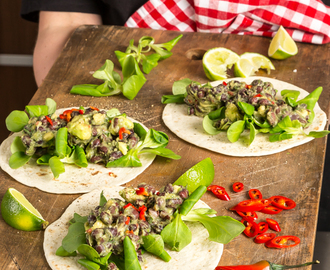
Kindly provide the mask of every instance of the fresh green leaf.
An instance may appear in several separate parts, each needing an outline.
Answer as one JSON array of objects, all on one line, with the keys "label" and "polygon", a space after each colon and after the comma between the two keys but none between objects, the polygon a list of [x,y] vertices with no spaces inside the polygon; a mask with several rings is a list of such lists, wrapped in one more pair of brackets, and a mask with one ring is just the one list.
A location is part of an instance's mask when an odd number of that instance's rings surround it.
[{"label": "fresh green leaf", "polygon": [[223,106],[218,109],[210,112],[207,116],[208,116],[210,120],[216,120],[225,118],[225,111],[226,107],[224,106]]},{"label": "fresh green leaf", "polygon": [[[253,142],[257,133],[257,131],[254,126],[253,121],[254,120],[250,119],[248,121],[248,119],[244,122],[246,123],[246,127],[250,130],[249,137],[249,145]],[[250,120],[252,121],[249,121]]]},{"label": "fresh green leaf", "polygon": [[49,159],[53,156],[50,154],[46,154],[37,159],[37,161],[36,161],[38,165],[49,165]]},{"label": "fresh green leaf", "polygon": [[[82,255],[86,257],[86,259],[87,259],[94,262],[99,263],[101,258],[99,254],[94,248],[89,245],[85,244],[81,244],[77,249],[78,252]],[[108,254],[109,258],[111,254]]]},{"label": "fresh green leaf", "polygon": [[55,101],[54,100],[50,98],[46,98],[46,105],[48,108],[48,113],[49,115],[55,113],[57,105]]},{"label": "fresh green leaf", "polygon": [[167,148],[159,147],[160,148],[149,149],[151,148],[145,149],[140,151],[140,154],[145,153],[152,153],[159,156],[176,160],[181,159],[181,156],[176,154],[171,150]]},{"label": "fresh green leaf", "polygon": [[252,116],[255,110],[255,107],[253,105],[243,102],[238,102],[237,104],[239,107],[246,115],[251,116]]},{"label": "fresh green leaf", "polygon": [[181,215],[186,216],[190,211],[193,207],[198,201],[205,193],[207,191],[207,187],[203,185],[200,185],[182,204],[180,207],[179,211]]},{"label": "fresh green leaf", "polygon": [[213,126],[214,121],[210,119],[208,115],[206,115],[205,117],[204,115],[203,122],[203,128],[205,132],[211,135],[215,135],[220,133],[222,131],[217,129]]},{"label": "fresh green leaf", "polygon": [[177,211],[174,215],[174,218],[171,223],[170,223],[162,230],[161,235],[164,241],[171,249],[175,251],[179,251],[181,250],[191,242],[192,238],[192,234],[190,230],[186,224],[182,221],[181,216]]},{"label": "fresh green leaf", "polygon": [[157,66],[158,64],[159,58],[160,60],[160,55],[158,54],[150,54],[152,55],[147,55],[144,59],[142,63],[143,71],[144,73],[149,74],[151,70]]},{"label": "fresh green leaf", "polygon": [[72,223],[69,227],[67,235],[63,238],[62,243],[63,248],[68,252],[71,253],[77,250],[80,245],[85,244],[86,244],[86,235],[85,230],[84,223],[78,222]]},{"label": "fresh green leaf", "polygon": [[45,116],[49,114],[48,111],[48,106],[46,105],[29,105],[25,107],[25,108],[30,117],[36,117]]},{"label": "fresh green leaf", "polygon": [[141,140],[144,140],[147,134],[147,132],[143,126],[141,124],[134,122],[134,132],[139,136]]},{"label": "fresh green leaf", "polygon": [[108,110],[106,114],[109,119],[112,119],[117,116],[121,115],[120,111],[116,108],[114,108],[109,110]]},{"label": "fresh green leaf", "polygon": [[172,49],[182,37],[184,35],[180,35],[175,38],[165,43],[159,44],[150,44],[151,48],[153,49],[161,56],[160,61],[165,59],[171,56],[173,54],[169,52],[172,50]]},{"label": "fresh green leaf", "polygon": [[15,169],[16,169],[26,164],[31,158],[31,156],[26,155],[25,152],[18,151],[11,155],[11,157],[9,159],[9,164],[10,168]]},{"label": "fresh green leaf", "polygon": [[121,270],[125,270],[125,263],[124,259],[120,256],[113,254],[111,254],[110,259],[110,261],[114,262],[117,267]]},{"label": "fresh green leaf", "polygon": [[161,99],[161,103],[164,104],[168,104],[172,103],[183,104],[185,103],[184,100],[186,96],[186,94],[182,94],[178,95],[163,95]]},{"label": "fresh green leaf", "polygon": [[309,134],[305,136],[317,138],[321,138],[329,134],[330,132],[330,131],[324,130],[322,131],[313,131],[309,132]]},{"label": "fresh green leaf", "polygon": [[311,111],[313,111],[314,108],[316,103],[318,100],[323,90],[323,88],[321,87],[319,87],[314,90],[314,91],[304,98],[298,101],[297,100],[297,104],[301,104],[303,103],[307,105],[307,109]]},{"label": "fresh green leaf", "polygon": [[197,214],[210,216],[211,215],[216,215],[217,213],[218,212],[213,209],[209,208],[199,208],[192,210],[195,211],[193,212]]},{"label": "fresh green leaf", "polygon": [[60,246],[56,251],[55,255],[56,254],[58,256],[64,257],[68,257],[77,256],[77,252],[75,251],[71,253],[67,252],[63,247],[64,246]]},{"label": "fresh green leaf", "polygon": [[132,75],[124,82],[123,87],[123,95],[130,100],[133,100],[140,90],[144,84],[145,84],[146,80],[144,76],[136,75]]},{"label": "fresh green leaf", "polygon": [[188,78],[186,78],[181,80],[173,82],[172,91],[173,95],[183,95],[187,94],[186,89],[187,86],[190,85],[193,81],[190,79]]},{"label": "fresh green leaf", "polygon": [[57,131],[55,141],[55,151],[59,158],[64,158],[67,154],[67,150],[68,142],[67,144],[68,136],[68,131],[66,127],[62,127],[64,128],[61,128]]},{"label": "fresh green leaf", "polygon": [[24,126],[28,124],[29,118],[27,114],[23,111],[14,110],[8,115],[5,121],[7,129],[12,132],[17,132],[21,131],[24,127]]},{"label": "fresh green leaf", "polygon": [[75,213],[74,212],[74,217],[70,220],[70,224],[77,223],[75,222],[86,223],[88,221],[88,217],[86,216],[80,216],[79,214]]},{"label": "fresh green leaf", "polygon": [[156,234],[150,234],[146,236],[144,236],[142,237],[143,241],[143,244],[142,245],[146,251],[159,257],[166,262],[169,262],[171,259],[170,255],[165,251],[164,246],[164,242],[161,236]]},{"label": "fresh green leaf", "polygon": [[106,165],[107,168],[112,167],[141,167],[142,165],[142,164],[138,157],[138,151],[135,149],[130,149],[127,154],[123,156],[116,160],[108,162]]},{"label": "fresh green leaf", "polygon": [[103,88],[102,89],[104,92],[102,94],[100,91],[98,87],[100,86],[98,85],[91,85],[84,84],[80,85],[75,85],[71,88],[70,93],[71,94],[76,94],[88,96],[102,97],[106,96],[115,95],[121,93],[120,89],[115,90],[111,91],[108,88],[108,92],[105,92]]},{"label": "fresh green leaf", "polygon": [[293,101],[296,102],[300,94],[300,91],[294,90],[282,90],[281,93],[281,97],[282,95],[283,99],[289,98]]},{"label": "fresh green leaf", "polygon": [[100,199],[99,206],[102,206],[107,203],[108,200],[106,198],[103,193],[103,189],[100,195]]},{"label": "fresh green leaf", "polygon": [[124,252],[125,266],[125,270],[141,270],[141,268],[137,255],[135,248],[131,240],[128,236],[126,236],[123,243],[124,245]]},{"label": "fresh green leaf", "polygon": [[94,262],[87,259],[80,259],[79,258],[78,263],[83,266],[89,270],[96,270],[100,269],[100,265]]},{"label": "fresh green leaf", "polygon": [[49,159],[49,165],[53,174],[55,179],[59,177],[60,174],[65,172],[64,164],[61,161],[59,157],[55,156],[54,156]]},{"label": "fresh green leaf", "polygon": [[88,165],[88,163],[84,149],[79,146],[76,146],[72,154],[74,159],[74,164],[80,167],[85,167],[85,169]]},{"label": "fresh green leaf", "polygon": [[228,243],[234,238],[240,234],[244,231],[245,227],[242,223],[228,216],[222,216],[210,217],[206,215],[203,215],[193,210],[188,213],[188,216],[183,216],[182,219],[188,221],[197,221],[203,224],[206,229],[208,230],[209,234],[209,240],[224,244]]},{"label": "fresh green leaf", "polygon": [[[117,89],[119,88],[119,84],[118,83],[114,77],[114,65],[112,61],[108,59],[105,62],[105,64],[93,74],[93,77],[99,79],[106,81],[109,81],[109,87],[113,89]],[[115,77],[118,78],[118,77],[119,76]]]},{"label": "fresh green leaf", "polygon": [[239,138],[242,132],[244,131],[245,127],[245,121],[241,120],[235,122],[228,128],[227,133],[227,137],[230,142],[236,142]]},{"label": "fresh green leaf", "polygon": [[25,153],[26,148],[21,139],[22,138],[18,136],[16,137],[15,137],[10,147],[11,153],[14,154],[16,152],[23,152]]}]

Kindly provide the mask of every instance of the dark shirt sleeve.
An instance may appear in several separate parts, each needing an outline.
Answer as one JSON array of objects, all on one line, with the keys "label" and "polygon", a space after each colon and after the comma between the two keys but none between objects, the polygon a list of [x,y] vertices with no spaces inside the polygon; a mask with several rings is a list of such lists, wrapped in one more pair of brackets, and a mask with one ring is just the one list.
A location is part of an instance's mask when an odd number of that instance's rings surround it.
[{"label": "dark shirt sleeve", "polygon": [[34,22],[39,22],[39,11],[49,11],[72,12],[76,12],[96,14],[101,14],[102,8],[103,3],[98,0],[22,0],[21,11],[21,18]]}]

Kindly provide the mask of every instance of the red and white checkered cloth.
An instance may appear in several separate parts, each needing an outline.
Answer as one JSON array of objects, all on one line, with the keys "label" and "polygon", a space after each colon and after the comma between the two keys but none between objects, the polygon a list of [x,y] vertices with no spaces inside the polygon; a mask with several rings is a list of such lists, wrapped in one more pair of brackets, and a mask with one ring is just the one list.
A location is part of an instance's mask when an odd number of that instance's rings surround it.
[{"label": "red and white checkered cloth", "polygon": [[318,44],[322,44],[330,42],[330,8],[325,5],[319,0],[150,0],[135,12],[128,20],[125,25],[129,27],[140,28],[150,28],[154,29],[195,32],[228,33],[243,35],[252,35],[273,37],[281,24],[292,37],[296,41]]}]

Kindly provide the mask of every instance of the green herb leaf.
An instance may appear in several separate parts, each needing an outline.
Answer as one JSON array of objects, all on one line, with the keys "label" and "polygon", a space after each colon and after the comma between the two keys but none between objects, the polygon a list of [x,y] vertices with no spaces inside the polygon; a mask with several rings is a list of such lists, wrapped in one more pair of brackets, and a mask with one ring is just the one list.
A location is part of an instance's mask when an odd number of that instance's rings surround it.
[{"label": "green herb leaf", "polygon": [[37,161],[36,161],[38,165],[49,165],[49,159],[53,156],[50,154],[46,154],[37,159]]},{"label": "green herb leaf", "polygon": [[89,270],[96,270],[100,269],[100,265],[94,262],[87,259],[79,259],[78,262],[80,264]]},{"label": "green herb leaf", "polygon": [[25,153],[26,148],[21,139],[18,135],[17,137],[15,137],[11,145],[10,149],[12,154],[14,154],[16,152],[23,152]]},{"label": "green herb leaf", "polygon": [[179,211],[181,215],[186,216],[197,202],[203,196],[207,189],[207,187],[203,185],[200,185],[182,204]]},{"label": "green herb leaf", "polygon": [[185,103],[184,100],[186,96],[186,94],[182,94],[178,95],[163,95],[161,99],[161,103],[164,104],[168,104],[172,103],[183,104]]},{"label": "green herb leaf", "polygon": [[207,114],[205,117],[204,115],[203,122],[203,128],[205,132],[211,135],[215,135],[220,133],[222,131],[217,129],[213,126],[214,121],[210,119],[210,118]]},{"label": "green herb leaf", "polygon": [[46,105],[48,108],[48,114],[52,114],[55,113],[57,105],[55,101],[54,100],[50,98],[46,98]]},{"label": "green herb leaf", "polygon": [[208,230],[209,234],[209,240],[224,244],[228,243],[234,238],[240,234],[244,231],[245,227],[242,223],[228,216],[221,216],[211,217],[199,213],[195,210],[193,210],[188,213],[188,215],[181,218],[184,220],[189,221],[197,221],[203,224],[206,229]]},{"label": "green herb leaf", "polygon": [[141,124],[134,122],[134,132],[139,136],[141,140],[144,140],[147,134],[147,132],[143,126]]},{"label": "green herb leaf", "polygon": [[141,167],[142,165],[142,164],[138,157],[138,149],[132,148],[134,149],[129,150],[127,154],[123,156],[116,160],[108,162],[106,165],[107,168],[112,167]]},{"label": "green herb leaf", "polygon": [[71,253],[67,252],[63,247],[64,246],[60,246],[56,251],[55,255],[56,254],[58,256],[64,257],[68,257],[77,256],[77,252],[75,251]]},{"label": "green herb leaf", "polygon": [[174,218],[171,223],[170,223],[162,230],[161,235],[164,241],[171,249],[175,251],[179,251],[181,250],[191,242],[192,238],[192,234],[190,230],[186,224],[182,221],[181,216],[177,211],[174,215]]},{"label": "green herb leaf", "polygon": [[109,110],[108,110],[106,114],[109,119],[112,119],[117,116],[121,115],[120,111],[116,108],[114,108]]},{"label": "green herb leaf", "polygon": [[321,138],[329,134],[330,132],[330,131],[325,130],[323,131],[313,131],[309,132],[309,134],[305,136],[317,138]]},{"label": "green herb leaf", "polygon": [[160,55],[158,54],[150,54],[152,55],[147,55],[142,62],[142,66],[143,70],[144,73],[149,74],[151,70],[157,66],[158,64],[159,58],[160,60]]},{"label": "green herb leaf", "polygon": [[106,198],[103,193],[103,189],[100,195],[100,199],[99,206],[102,206],[106,204],[108,200]]},{"label": "green herb leaf", "polygon": [[54,156],[49,159],[49,165],[53,174],[55,179],[59,177],[60,174],[65,172],[64,164],[61,161],[59,157],[55,156]]},{"label": "green herb leaf", "polygon": [[84,225],[84,223],[80,222],[75,222],[69,226],[68,233],[63,239],[62,241],[62,245],[63,247],[67,252],[71,253],[77,250],[80,245],[85,244],[86,244],[86,235]]},{"label": "green herb leaf", "polygon": [[170,255],[165,251],[164,246],[164,242],[161,236],[156,234],[150,234],[146,236],[144,236],[142,237],[143,241],[143,244],[142,245],[146,251],[159,257],[166,262],[169,262],[171,259]]},{"label": "green herb leaf", "polygon": [[67,150],[68,142],[67,144],[68,136],[68,131],[66,127],[62,127],[64,128],[61,128],[57,131],[55,141],[55,151],[57,156],[61,158],[64,158],[67,154]]},{"label": "green herb leaf", "polygon": [[228,128],[227,133],[227,137],[230,142],[236,142],[239,138],[242,132],[244,131],[245,127],[245,121],[241,120],[235,122]]},{"label": "green herb leaf", "polygon": [[15,169],[16,169],[26,164],[31,158],[31,156],[26,155],[25,152],[18,151],[11,155],[11,156],[9,160],[9,164],[10,168]]},{"label": "green herb leaf", "polygon": [[163,157],[172,159],[177,160],[181,159],[181,156],[176,154],[171,150],[167,148],[159,147],[160,148],[148,149],[150,148],[146,149],[140,151],[140,154],[148,152],[148,153],[152,153],[156,155],[161,156]]},{"label": "green herb leaf", "polygon": [[303,103],[307,105],[307,109],[311,111],[313,111],[314,108],[316,103],[318,100],[323,90],[323,88],[321,87],[319,87],[314,90],[314,91],[304,98],[298,101],[297,100],[297,104],[301,104]]},{"label": "green herb leaf", "polygon": [[128,236],[126,236],[123,243],[124,245],[124,250],[125,266],[125,270],[141,270],[141,268],[137,255],[135,248],[131,240]]},{"label": "green herb leaf", "polygon": [[183,95],[187,94],[186,89],[186,87],[192,83],[193,81],[191,79],[187,78],[177,81],[175,81],[172,86],[172,91],[173,95]]},{"label": "green herb leaf", "polygon": [[25,107],[25,108],[30,117],[39,117],[43,115],[48,115],[48,106],[46,105],[29,105]]},{"label": "green herb leaf", "polygon": [[12,132],[17,132],[21,131],[24,127],[24,126],[28,124],[29,118],[27,114],[23,111],[14,110],[8,115],[5,121],[7,129]]},{"label": "green herb leaf", "polygon": [[252,116],[255,110],[255,107],[253,105],[243,102],[238,102],[237,104],[239,107],[246,115],[251,116]]}]

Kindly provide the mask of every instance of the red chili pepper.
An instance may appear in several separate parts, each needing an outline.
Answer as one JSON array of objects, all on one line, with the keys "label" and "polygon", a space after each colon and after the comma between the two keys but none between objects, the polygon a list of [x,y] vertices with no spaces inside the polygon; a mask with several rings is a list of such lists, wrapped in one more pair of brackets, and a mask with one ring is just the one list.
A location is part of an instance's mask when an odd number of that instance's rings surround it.
[{"label": "red chili pepper", "polygon": [[265,243],[266,247],[273,248],[286,248],[295,246],[299,244],[300,243],[300,239],[299,238],[295,236],[288,235],[286,236],[279,236]]},{"label": "red chili pepper", "polygon": [[127,217],[125,223],[127,225],[128,225],[130,221],[130,217]]},{"label": "red chili pepper", "polygon": [[86,232],[86,233],[91,234],[92,230],[92,228],[89,228]]},{"label": "red chili pepper", "polygon": [[59,119],[66,119],[66,117],[62,114],[58,116],[61,118]]},{"label": "red chili pepper", "polygon": [[258,228],[259,234],[263,234],[264,233],[268,230],[269,226],[267,222],[260,222],[256,225],[258,225]]},{"label": "red chili pepper", "polygon": [[251,265],[246,265],[226,266],[219,266],[214,269],[217,270],[281,270],[293,268],[298,268],[306,266],[313,264],[317,264],[321,262],[318,261],[310,262],[303,264],[291,266],[279,265],[278,265],[265,260],[261,261]]},{"label": "red chili pepper", "polygon": [[126,127],[122,127],[121,129],[120,127],[119,134],[119,139],[123,139],[123,133],[131,134],[132,133],[128,130],[124,128]]},{"label": "red chili pepper", "polygon": [[136,192],[137,195],[149,196],[148,192],[146,191],[144,187],[141,187],[137,189]]},{"label": "red chili pepper", "polygon": [[254,242],[258,244],[265,243],[271,240],[276,237],[276,234],[274,233],[263,233],[258,235],[254,238]]},{"label": "red chili pepper", "polygon": [[270,214],[272,215],[277,214],[283,211],[284,210],[271,205],[267,206],[263,209],[259,211],[266,214]]},{"label": "red chili pepper", "polygon": [[122,207],[125,209],[129,207],[133,207],[136,211],[139,211],[135,206],[130,203],[129,203],[124,206]]},{"label": "red chili pepper", "polygon": [[247,90],[248,89],[251,89],[252,87],[252,85],[246,85]]},{"label": "red chili pepper", "polygon": [[252,199],[262,199],[262,193],[257,189],[250,189],[249,192],[249,197]]},{"label": "red chili pepper", "polygon": [[143,206],[139,207],[138,211],[140,212],[139,217],[141,220],[146,220],[145,215],[145,211],[146,213],[147,208],[144,204]]},{"label": "red chili pepper", "polygon": [[225,86],[227,86],[227,84],[224,80],[222,84]]},{"label": "red chili pepper", "polygon": [[268,199],[270,200],[272,205],[274,205],[274,206],[282,209],[287,210],[294,208],[296,205],[296,204],[293,200],[283,196],[272,196],[272,197]]},{"label": "red chili pepper", "polygon": [[50,117],[46,116],[45,117],[51,126],[53,126],[53,122]]},{"label": "red chili pepper", "polygon": [[125,233],[128,234],[134,234],[134,231],[130,230],[126,230]]},{"label": "red chili pepper", "polygon": [[275,231],[280,232],[281,230],[280,226],[279,226],[278,222],[272,219],[266,218],[266,220],[269,226],[269,228]]},{"label": "red chili pepper", "polygon": [[259,233],[258,228],[258,224],[253,221],[251,222],[244,219],[242,219],[241,222],[242,223],[246,226],[245,230],[243,231],[246,236],[249,237],[253,237],[255,236]]},{"label": "red chili pepper", "polygon": [[217,185],[210,185],[212,186],[208,186],[207,190],[211,191],[216,197],[222,200],[229,201],[230,199],[229,195],[228,194],[225,189],[225,188],[222,187]]},{"label": "red chili pepper", "polygon": [[249,199],[251,200],[246,200],[239,203],[234,207],[229,210],[232,210],[244,212],[250,212],[259,211],[263,209],[264,207],[269,205],[270,203],[270,201],[266,199]]},{"label": "red chili pepper", "polygon": [[79,114],[84,114],[84,110],[80,109],[79,112]]},{"label": "red chili pepper", "polygon": [[236,213],[248,221],[253,221],[257,219],[258,217],[256,212],[246,212],[236,211]]},{"label": "red chili pepper", "polygon": [[91,106],[88,106],[93,110],[99,111],[99,109],[95,107]]},{"label": "red chili pepper", "polygon": [[233,191],[235,192],[239,192],[243,190],[244,188],[244,184],[240,182],[235,182],[233,185]]}]

